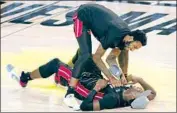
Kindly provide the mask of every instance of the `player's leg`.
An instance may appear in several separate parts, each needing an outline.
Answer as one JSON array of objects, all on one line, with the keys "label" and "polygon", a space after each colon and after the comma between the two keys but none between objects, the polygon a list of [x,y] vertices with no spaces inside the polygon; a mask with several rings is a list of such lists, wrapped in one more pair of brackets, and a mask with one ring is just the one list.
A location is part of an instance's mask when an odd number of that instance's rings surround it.
[{"label": "player's leg", "polygon": [[[34,80],[40,78],[47,78],[51,76],[53,74],[59,71],[58,70],[58,69],[62,63],[58,58],[56,58],[54,59],[43,65],[42,65],[36,69],[31,72],[24,72],[23,70],[20,76],[19,81],[21,86],[24,87],[27,85],[28,81]],[[10,74],[15,74],[11,71],[9,71]]]},{"label": "player's leg", "polygon": [[91,36],[86,26],[84,26],[84,22],[83,22],[77,18],[77,14],[74,20],[74,31],[76,38],[78,42],[80,51],[79,56],[74,65],[74,66],[71,79],[69,85],[64,101],[67,106],[75,108],[73,107],[78,104],[77,103],[77,102],[74,97],[75,90],[77,86],[79,79],[83,70],[84,65],[86,62],[91,56],[92,51],[91,42]]},{"label": "player's leg", "polygon": [[80,75],[81,77],[82,68],[84,67],[84,63],[90,58],[91,58],[92,49],[91,40],[91,36],[89,32],[89,31],[85,25],[84,27],[84,23],[76,17],[74,20],[74,29],[75,35],[77,39],[79,45],[80,51],[79,51],[80,53],[78,58],[75,63],[73,70],[72,77],[70,81],[69,87],[66,95],[71,94],[69,93],[74,93],[74,89],[78,82]]},{"label": "player's leg", "polygon": [[[98,76],[95,75],[96,73],[93,75],[93,73],[90,77],[90,79],[87,78],[89,78],[89,74],[86,72],[87,73],[82,73],[82,77],[80,77],[79,81],[75,89],[75,94],[77,93],[79,95],[84,98],[87,97],[90,91],[88,90],[93,89],[94,85],[94,84],[98,79],[102,79],[102,76],[98,75]],[[63,82],[64,82],[68,84],[72,76],[72,70],[69,68],[68,67],[66,64],[63,64],[59,67],[58,71],[55,76],[59,77],[60,81],[59,79],[60,82],[59,82],[62,86]],[[95,99],[99,99],[102,98],[103,94],[102,93],[98,93],[96,97],[95,98]],[[62,79],[64,81],[61,81],[61,77]]]},{"label": "player's leg", "polygon": [[91,46],[91,42],[90,40],[91,40],[89,36],[88,38],[88,34],[87,31],[83,31],[82,37],[77,39],[80,47],[80,54],[74,65],[72,76],[70,83],[70,86],[74,88],[76,85],[78,81],[80,76],[81,76],[82,69],[84,66],[84,65],[89,58],[91,58],[91,48],[90,50]]},{"label": "player's leg", "polygon": [[25,87],[27,85],[28,81],[40,78],[47,78],[51,76],[53,74],[57,72],[60,65],[60,60],[57,58],[54,59],[45,64],[40,66],[40,67],[36,69],[31,72],[22,72],[22,73],[20,77],[20,83],[22,87]]}]

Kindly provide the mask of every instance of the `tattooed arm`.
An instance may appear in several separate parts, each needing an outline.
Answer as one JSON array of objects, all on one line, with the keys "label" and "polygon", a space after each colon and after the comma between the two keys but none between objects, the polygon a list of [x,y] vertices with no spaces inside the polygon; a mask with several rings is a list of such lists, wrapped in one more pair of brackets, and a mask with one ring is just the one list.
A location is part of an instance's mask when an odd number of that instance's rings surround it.
[{"label": "tattooed arm", "polygon": [[113,86],[113,87],[117,87],[121,85],[121,82],[113,77],[111,73],[110,73],[102,59],[103,55],[105,54],[106,50],[105,51],[101,45],[100,44],[94,55],[93,56],[93,60],[95,63],[99,68],[105,75],[109,80],[110,82]]},{"label": "tattooed arm", "polygon": [[[121,51],[120,49],[116,48],[112,50],[106,59],[106,63],[107,62],[109,66],[114,65],[120,66],[120,67],[122,70],[123,73],[122,76],[123,74],[122,79],[122,83],[124,84],[128,83],[127,82],[125,78],[127,76],[128,66],[128,57],[129,59],[128,55],[128,51],[127,50],[123,50]],[[117,59],[116,61],[117,57],[119,62],[117,64]]]},{"label": "tattooed arm", "polygon": [[116,48],[114,49],[112,49],[112,50],[106,59],[106,63],[107,62],[109,66],[114,65],[118,65],[117,60],[116,62],[116,58],[120,55],[121,51],[120,49]]},{"label": "tattooed arm", "polygon": [[127,76],[128,71],[128,67],[129,55],[129,51],[127,50],[122,50],[119,56],[118,58],[117,56],[119,63],[119,65],[122,70],[125,76],[126,74]]}]

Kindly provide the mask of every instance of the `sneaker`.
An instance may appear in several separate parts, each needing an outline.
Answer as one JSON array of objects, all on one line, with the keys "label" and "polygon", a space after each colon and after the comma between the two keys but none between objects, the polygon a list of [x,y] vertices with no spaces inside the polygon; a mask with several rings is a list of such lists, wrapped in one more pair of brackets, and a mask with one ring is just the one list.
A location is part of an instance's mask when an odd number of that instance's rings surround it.
[{"label": "sneaker", "polygon": [[17,81],[17,82],[21,81],[19,79],[19,77],[16,72],[14,66],[10,64],[9,63],[6,67],[8,75],[9,76],[13,79]]},{"label": "sneaker", "polygon": [[74,109],[75,110],[79,110],[80,109],[80,105],[79,104],[74,96],[74,94],[68,94],[64,99],[64,103],[69,107]]},{"label": "sneaker", "polygon": [[20,78],[19,84],[20,82],[21,87],[26,87],[28,82],[28,80],[23,80],[22,77],[27,75],[23,72],[25,71],[22,71]]},{"label": "sneaker", "polygon": [[24,77],[25,75],[24,71],[23,73],[22,71],[20,78],[18,75],[16,71],[14,66],[10,64],[9,63],[6,67],[8,75],[13,79],[17,81],[22,87],[26,87],[27,86],[27,82],[29,81],[25,81],[21,79],[23,75]]}]

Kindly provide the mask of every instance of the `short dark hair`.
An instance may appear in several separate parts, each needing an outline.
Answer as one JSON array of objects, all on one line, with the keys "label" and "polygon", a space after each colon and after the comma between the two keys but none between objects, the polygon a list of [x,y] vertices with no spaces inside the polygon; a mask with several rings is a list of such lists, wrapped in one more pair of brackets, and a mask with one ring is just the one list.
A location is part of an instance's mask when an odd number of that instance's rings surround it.
[{"label": "short dark hair", "polygon": [[133,31],[129,34],[132,36],[133,36],[135,41],[140,41],[144,47],[147,43],[147,38],[146,33],[141,30],[136,30],[134,31]]}]

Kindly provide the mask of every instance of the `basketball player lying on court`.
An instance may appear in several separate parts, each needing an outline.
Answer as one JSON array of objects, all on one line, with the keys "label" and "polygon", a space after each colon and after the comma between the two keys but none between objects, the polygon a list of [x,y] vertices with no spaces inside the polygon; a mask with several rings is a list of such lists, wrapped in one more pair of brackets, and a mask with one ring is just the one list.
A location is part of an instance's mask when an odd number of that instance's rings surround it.
[{"label": "basketball player lying on court", "polygon": [[[153,100],[155,98],[156,94],[155,90],[147,83],[141,78],[139,77],[131,76],[131,75],[127,77],[127,81],[131,81],[134,83],[138,83],[142,86],[145,91],[150,91],[149,94],[145,94],[145,96],[141,96],[143,91],[141,88],[130,86],[123,86],[112,88],[110,84],[103,77],[100,70],[95,64],[92,59],[89,59],[86,63],[82,70],[82,75],[75,89],[75,92],[73,96],[83,101],[80,106],[80,109],[84,111],[90,111],[97,110],[110,109],[114,108],[130,106],[133,108],[145,108],[149,100]],[[41,66],[37,69],[31,72],[22,72],[20,78],[20,84],[22,87],[26,87],[28,82],[35,79],[40,78],[45,78],[49,77],[53,74],[55,74],[55,81],[60,84],[67,87],[72,76],[72,69],[66,64],[62,63],[59,59],[56,58]],[[70,107],[73,107],[75,103],[71,103]],[[73,64],[75,63],[74,61]],[[63,100],[66,101],[68,100]]]}]

